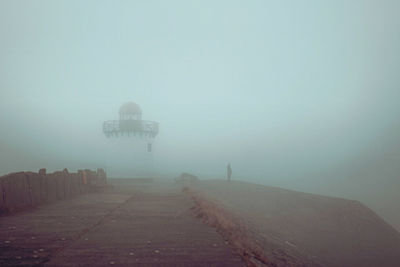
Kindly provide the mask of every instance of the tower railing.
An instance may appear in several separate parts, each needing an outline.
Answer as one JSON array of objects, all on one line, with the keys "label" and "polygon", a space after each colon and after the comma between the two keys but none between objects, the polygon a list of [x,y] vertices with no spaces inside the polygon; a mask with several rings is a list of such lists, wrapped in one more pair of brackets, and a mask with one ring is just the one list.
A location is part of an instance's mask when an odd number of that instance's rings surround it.
[{"label": "tower railing", "polygon": [[103,123],[103,133],[108,137],[124,135],[136,135],[149,137],[154,138],[158,133],[159,126],[157,122],[144,120],[110,120]]}]

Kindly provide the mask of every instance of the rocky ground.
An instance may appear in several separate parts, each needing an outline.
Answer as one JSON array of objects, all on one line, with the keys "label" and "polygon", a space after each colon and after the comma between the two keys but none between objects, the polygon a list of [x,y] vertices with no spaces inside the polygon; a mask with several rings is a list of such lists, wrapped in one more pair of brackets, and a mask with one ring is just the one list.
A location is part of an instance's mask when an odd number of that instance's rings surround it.
[{"label": "rocky ground", "polygon": [[197,212],[206,222],[217,227],[231,243],[235,243],[254,258],[266,261],[275,266],[391,266],[400,266],[400,234],[371,210],[358,201],[323,196],[236,181],[209,180],[196,182],[188,185],[188,191],[197,204]]},{"label": "rocky ground", "polygon": [[10,215],[0,217],[0,266],[394,266],[400,266],[400,234],[372,211],[357,201],[316,195],[236,181],[227,182],[219,180],[176,182],[171,180],[143,179],[132,180],[124,179],[108,179],[114,186],[101,193],[89,193]]},{"label": "rocky ground", "polygon": [[230,244],[214,229],[192,215],[193,201],[181,191],[181,186],[172,183],[120,180],[111,181],[114,185],[114,189],[101,193],[92,193],[42,206],[38,208],[0,218],[0,266],[245,266],[245,262],[235,251]]}]

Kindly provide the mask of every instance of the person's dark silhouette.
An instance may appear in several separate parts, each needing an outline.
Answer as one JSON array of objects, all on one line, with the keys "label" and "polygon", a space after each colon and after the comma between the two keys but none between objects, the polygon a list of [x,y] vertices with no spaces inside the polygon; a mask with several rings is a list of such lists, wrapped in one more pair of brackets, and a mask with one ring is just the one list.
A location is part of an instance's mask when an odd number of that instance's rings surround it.
[{"label": "person's dark silhouette", "polygon": [[231,165],[232,164],[228,163],[227,168],[227,180],[230,181],[231,179],[232,172]]}]

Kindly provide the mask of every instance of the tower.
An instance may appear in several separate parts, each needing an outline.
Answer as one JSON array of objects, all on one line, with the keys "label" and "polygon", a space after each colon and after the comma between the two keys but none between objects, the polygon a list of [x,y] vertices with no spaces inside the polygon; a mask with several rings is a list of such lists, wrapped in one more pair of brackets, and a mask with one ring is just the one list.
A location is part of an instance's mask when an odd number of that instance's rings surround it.
[{"label": "tower", "polygon": [[138,104],[131,102],[127,102],[120,107],[119,112],[119,120],[111,120],[103,122],[103,132],[107,138],[107,148],[106,152],[107,156],[107,171],[110,177],[124,177],[147,176],[152,174],[153,168],[154,139],[158,133],[159,126],[157,122],[152,121],[142,120],[142,110]]}]

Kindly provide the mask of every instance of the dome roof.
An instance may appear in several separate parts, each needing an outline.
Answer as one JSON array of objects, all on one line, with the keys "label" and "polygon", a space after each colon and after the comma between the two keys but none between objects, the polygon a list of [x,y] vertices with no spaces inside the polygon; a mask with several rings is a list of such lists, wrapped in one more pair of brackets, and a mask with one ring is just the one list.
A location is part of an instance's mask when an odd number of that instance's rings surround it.
[{"label": "dome roof", "polygon": [[120,116],[122,114],[128,114],[132,115],[137,114],[142,114],[142,111],[139,105],[133,102],[127,102],[120,107],[119,112]]}]

